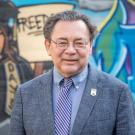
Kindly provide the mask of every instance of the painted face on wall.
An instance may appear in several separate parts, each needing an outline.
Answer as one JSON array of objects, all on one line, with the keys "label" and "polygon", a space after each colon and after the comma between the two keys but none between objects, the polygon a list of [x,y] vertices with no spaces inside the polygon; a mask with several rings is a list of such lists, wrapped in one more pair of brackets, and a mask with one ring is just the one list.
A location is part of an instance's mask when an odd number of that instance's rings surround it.
[{"label": "painted face on wall", "polygon": [[45,42],[46,47],[48,54],[49,55],[51,56],[55,67],[56,67],[60,74],[61,74],[65,77],[69,77],[77,74],[80,73],[87,64],[88,62],[88,58],[92,51],[91,43],[90,42],[89,37],[90,37],[88,29],[86,25],[83,21],[79,20],[75,21],[58,21],[56,24],[52,33],[51,40],[53,41],[49,42],[47,39]]}]

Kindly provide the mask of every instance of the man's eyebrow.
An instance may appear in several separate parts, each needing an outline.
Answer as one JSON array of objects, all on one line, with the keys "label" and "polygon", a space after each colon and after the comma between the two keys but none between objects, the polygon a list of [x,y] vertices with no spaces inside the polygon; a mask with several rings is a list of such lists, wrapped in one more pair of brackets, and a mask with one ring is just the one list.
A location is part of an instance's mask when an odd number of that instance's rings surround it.
[{"label": "man's eyebrow", "polygon": [[81,38],[77,38],[73,39],[76,41],[77,40],[83,40],[83,38],[79,37]]},{"label": "man's eyebrow", "polygon": [[69,40],[65,37],[60,37],[56,39],[65,40]]},{"label": "man's eyebrow", "polygon": [[[56,39],[64,40],[68,40],[68,38],[64,37],[60,37]],[[79,40],[83,40],[83,38],[81,37],[77,38],[75,38],[74,41]]]}]

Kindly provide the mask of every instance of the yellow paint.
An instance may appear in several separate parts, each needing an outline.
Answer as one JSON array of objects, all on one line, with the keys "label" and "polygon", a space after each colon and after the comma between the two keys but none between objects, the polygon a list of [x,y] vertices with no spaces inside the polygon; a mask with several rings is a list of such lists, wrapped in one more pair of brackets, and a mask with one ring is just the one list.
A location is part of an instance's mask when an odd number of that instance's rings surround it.
[{"label": "yellow paint", "polygon": [[128,2],[130,2],[134,7],[135,5],[135,0],[128,0]]},{"label": "yellow paint", "polygon": [[111,10],[110,11],[110,12],[103,22],[102,21],[101,25],[98,25],[100,26],[96,29],[99,31],[103,28],[112,17],[117,7],[118,1],[119,0],[114,0],[114,2]]},{"label": "yellow paint", "polygon": [[17,67],[16,68],[16,64],[11,61],[7,61],[4,65],[5,67],[6,77],[6,81],[5,79],[6,83],[6,89],[7,93],[6,96],[7,94],[6,99],[6,112],[10,115],[12,110],[13,104],[14,99],[17,86],[20,84],[20,80]]}]

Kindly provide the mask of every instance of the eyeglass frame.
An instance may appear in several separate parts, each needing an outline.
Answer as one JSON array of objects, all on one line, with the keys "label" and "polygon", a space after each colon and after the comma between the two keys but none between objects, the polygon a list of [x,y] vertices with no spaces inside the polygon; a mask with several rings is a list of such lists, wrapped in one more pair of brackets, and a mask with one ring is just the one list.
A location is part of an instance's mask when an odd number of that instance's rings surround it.
[{"label": "eyeglass frame", "polygon": [[[86,46],[87,46],[89,41],[87,41],[84,39],[77,39],[71,42],[70,40],[70,42],[66,39],[56,39],[56,41],[55,41],[51,39],[49,40],[51,41],[55,44],[57,45],[55,46],[61,49],[67,49],[70,43],[72,43],[75,50],[76,49],[77,50],[86,48]],[[83,46],[80,46],[80,47],[76,45],[75,44],[74,42],[78,40],[80,40],[84,41],[84,42]],[[62,40],[65,41],[63,40],[67,41],[67,44],[64,46],[65,45],[61,46],[59,44],[58,42],[57,44],[58,40]]]}]

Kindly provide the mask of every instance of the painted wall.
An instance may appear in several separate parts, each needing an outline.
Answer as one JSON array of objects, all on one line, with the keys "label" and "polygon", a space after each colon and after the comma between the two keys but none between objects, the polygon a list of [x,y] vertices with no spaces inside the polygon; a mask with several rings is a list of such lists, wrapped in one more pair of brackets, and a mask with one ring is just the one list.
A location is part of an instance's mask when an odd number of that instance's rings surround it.
[{"label": "painted wall", "polygon": [[[95,0],[41,0],[20,0],[22,1],[16,0],[9,1],[3,0],[5,4],[4,6],[0,3],[0,55],[0,122],[2,122],[9,117],[11,113],[16,89],[18,85],[26,81],[31,79],[36,76],[45,72],[52,67],[51,58],[47,56],[44,45],[44,39],[42,30],[47,17],[58,12],[66,10],[76,10],[81,12],[87,15],[91,20],[93,24],[97,26],[98,30],[98,33],[93,43],[93,54],[89,59],[94,67],[109,73],[115,76],[123,81],[128,84],[131,90],[134,99],[135,101],[135,34],[135,0]],[[1,35],[4,35],[4,42],[2,42]]]}]

